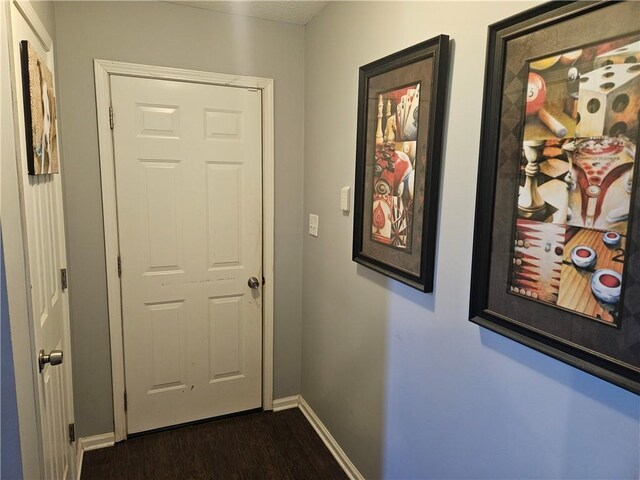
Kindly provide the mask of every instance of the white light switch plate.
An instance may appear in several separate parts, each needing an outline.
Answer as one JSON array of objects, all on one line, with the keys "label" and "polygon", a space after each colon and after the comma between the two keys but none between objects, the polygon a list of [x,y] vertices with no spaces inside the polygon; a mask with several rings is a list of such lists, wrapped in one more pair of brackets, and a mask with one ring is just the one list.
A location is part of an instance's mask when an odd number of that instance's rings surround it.
[{"label": "white light switch plate", "polygon": [[318,236],[318,224],[319,220],[318,215],[313,214],[309,214],[309,234],[316,237]]},{"label": "white light switch plate", "polygon": [[341,188],[341,210],[347,214],[350,210],[350,189],[352,189],[348,186],[346,186]]}]

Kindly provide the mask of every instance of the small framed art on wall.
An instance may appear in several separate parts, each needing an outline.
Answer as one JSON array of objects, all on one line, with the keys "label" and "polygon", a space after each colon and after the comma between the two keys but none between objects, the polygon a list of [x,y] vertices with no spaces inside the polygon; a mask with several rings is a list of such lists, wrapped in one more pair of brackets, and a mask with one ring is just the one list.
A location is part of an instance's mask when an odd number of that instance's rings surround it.
[{"label": "small framed art on wall", "polygon": [[359,84],[354,219],[353,260],[397,280],[425,292],[432,292],[439,191],[442,135],[448,65],[449,36],[441,35],[361,67]]}]

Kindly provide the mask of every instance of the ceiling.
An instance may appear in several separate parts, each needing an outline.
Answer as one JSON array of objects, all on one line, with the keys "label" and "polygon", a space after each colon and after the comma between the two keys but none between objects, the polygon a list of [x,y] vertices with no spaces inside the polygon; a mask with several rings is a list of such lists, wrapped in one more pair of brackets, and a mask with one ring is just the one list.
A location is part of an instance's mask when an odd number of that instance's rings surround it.
[{"label": "ceiling", "polygon": [[247,1],[243,0],[227,1],[199,0],[201,1],[171,1],[171,3],[192,7],[212,10],[220,12],[296,24],[301,25],[305,25],[327,5],[327,1],[306,0],[262,1]]}]

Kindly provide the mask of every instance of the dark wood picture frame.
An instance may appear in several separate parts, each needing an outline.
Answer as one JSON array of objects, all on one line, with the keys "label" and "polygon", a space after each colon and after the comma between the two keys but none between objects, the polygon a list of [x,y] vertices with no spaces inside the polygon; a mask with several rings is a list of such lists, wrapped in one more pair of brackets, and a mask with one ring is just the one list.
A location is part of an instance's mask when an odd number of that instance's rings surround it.
[{"label": "dark wood picture frame", "polygon": [[[470,307],[470,320],[475,323],[635,393],[640,393],[640,182],[638,168],[640,156],[637,120],[623,135],[604,124],[599,138],[624,138],[624,142],[635,144],[626,158],[627,168],[628,215],[622,236],[623,255],[618,259],[621,278],[619,299],[611,307],[616,320],[606,322],[580,311],[564,308],[559,299],[556,305],[539,301],[535,290],[514,289],[516,262],[523,257],[518,256],[518,230],[523,213],[521,195],[527,186],[524,166],[530,166],[526,157],[528,126],[541,120],[528,110],[527,95],[531,98],[531,74],[537,61],[560,57],[556,71],[562,71],[562,63],[573,68],[575,55],[582,55],[603,45],[598,57],[589,57],[591,68],[572,79],[587,84],[589,77],[612,64],[625,64],[636,73],[640,60],[638,51],[623,59],[598,63],[602,55],[613,55],[612,44],[623,40],[640,46],[640,3],[604,1],[549,2],[489,26],[488,36],[474,241]],[[558,143],[574,140],[573,148],[586,138],[585,115],[579,115],[580,96],[587,98],[586,87],[579,87],[575,96],[574,124]],[[599,266],[584,270],[567,258],[570,243],[566,241],[556,254],[560,256],[557,279],[562,290],[566,268],[576,271],[592,285]],[[576,175],[574,149],[569,151],[568,170],[569,174]],[[580,212],[574,210],[566,216],[566,231],[579,229],[569,225]],[[640,97],[637,77],[629,94],[633,99]],[[609,228],[604,228],[599,234],[599,248],[607,253],[602,244]],[[585,222],[582,230],[598,231],[594,223]],[[572,176],[562,176],[570,191]],[[612,93],[623,84],[620,80],[614,87],[608,85]],[[545,146],[554,144],[549,140],[537,140]],[[551,68],[537,62],[534,68]],[[580,174],[590,182],[588,173]],[[564,73],[566,83],[572,77]],[[592,286],[594,298],[600,302]],[[560,158],[554,165],[562,165]]]},{"label": "dark wood picture frame", "polygon": [[353,260],[358,263],[424,292],[432,292],[433,284],[444,112],[446,102],[449,59],[449,36],[440,35],[368,64],[360,68],[359,81],[354,215]]}]

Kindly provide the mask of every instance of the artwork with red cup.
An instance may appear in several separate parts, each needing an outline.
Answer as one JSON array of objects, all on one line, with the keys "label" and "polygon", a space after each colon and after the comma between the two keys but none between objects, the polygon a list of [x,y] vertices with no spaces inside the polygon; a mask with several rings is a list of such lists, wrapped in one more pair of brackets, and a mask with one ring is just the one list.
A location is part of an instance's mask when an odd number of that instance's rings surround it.
[{"label": "artwork with red cup", "polygon": [[619,246],[621,242],[621,235],[617,232],[607,232],[603,234],[602,238],[603,242],[607,247],[611,248],[615,248]]},{"label": "artwork with red cup", "polygon": [[607,234],[617,232],[605,232],[592,229],[575,227],[566,227],[565,244],[565,252],[560,276],[557,306],[568,310],[577,312],[588,317],[610,325],[617,325],[620,318],[619,307],[604,303],[594,295],[591,282],[594,272],[601,270],[610,270],[622,275],[624,268],[624,259],[626,252],[625,238],[621,237],[619,246],[615,248],[610,248],[605,245],[602,240]]},{"label": "artwork with red cup", "polygon": [[484,97],[470,304],[470,321],[639,394],[640,394],[640,322],[635,321],[640,311],[640,172],[637,165],[640,161],[640,17],[640,0],[589,2],[549,2],[489,26]]},{"label": "artwork with red cup", "polygon": [[597,255],[593,248],[583,245],[581,245],[574,248],[571,253],[571,259],[574,265],[580,268],[585,269],[593,267],[596,263]]},{"label": "artwork with red cup", "polygon": [[594,296],[590,278],[595,270],[610,270],[622,275],[624,268],[628,222],[632,207],[632,187],[636,157],[635,138],[640,117],[640,67],[640,58],[629,67],[629,52],[640,52],[640,35],[634,34],[551,54],[528,62],[526,89],[524,93],[522,143],[513,256],[509,293],[554,305],[609,324],[616,324],[619,314],[616,309],[602,307],[602,300]]},{"label": "artwork with red cup", "polygon": [[599,301],[608,305],[614,305],[618,303],[621,295],[622,279],[622,275],[615,271],[607,269],[599,269],[593,275],[591,281],[591,287],[593,294]]}]

